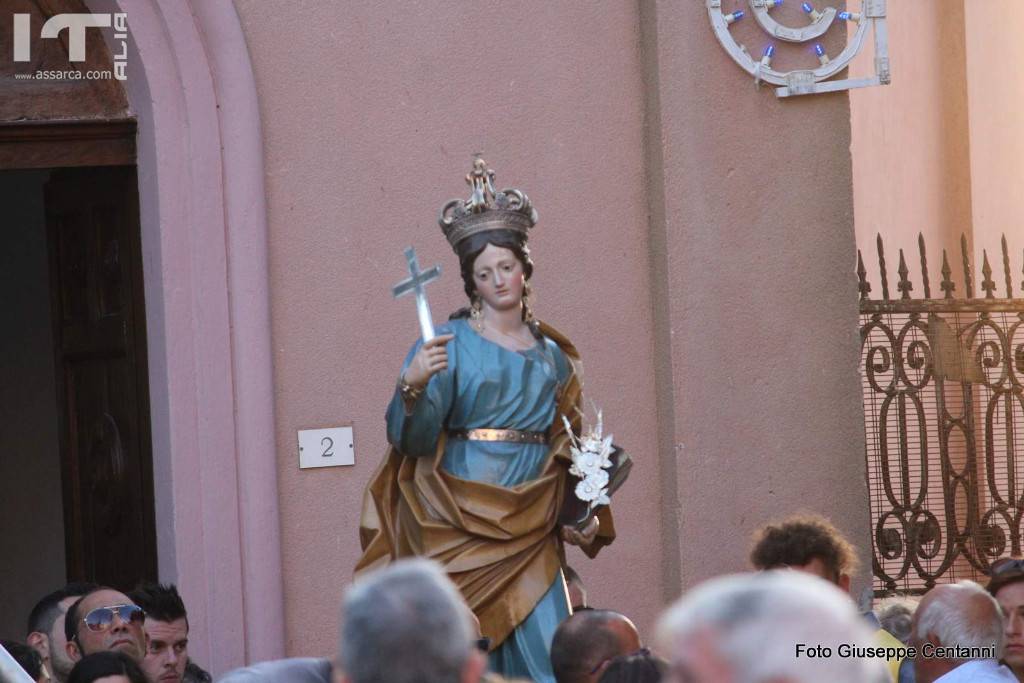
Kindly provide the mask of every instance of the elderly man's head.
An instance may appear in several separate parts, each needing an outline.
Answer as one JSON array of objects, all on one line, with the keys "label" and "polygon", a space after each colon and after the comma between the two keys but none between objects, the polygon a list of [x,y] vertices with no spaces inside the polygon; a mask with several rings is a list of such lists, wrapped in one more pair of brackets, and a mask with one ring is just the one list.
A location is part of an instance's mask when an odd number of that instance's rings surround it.
[{"label": "elderly man's head", "polygon": [[109,588],[100,588],[85,595],[68,609],[65,621],[66,650],[70,659],[76,662],[87,655],[103,651],[119,651],[141,663],[146,652],[147,641],[143,626],[146,614],[124,594]]},{"label": "elderly man's head", "polygon": [[[919,683],[929,683],[971,659],[995,659],[1002,655],[1003,643],[1003,629],[1002,618],[998,604],[982,587],[970,580],[937,586],[925,595],[914,614],[911,633],[911,644],[917,648],[919,654],[915,661],[915,680]],[[939,648],[962,648],[963,652],[950,653],[958,656],[935,656]]]},{"label": "elderly man's head", "polygon": [[555,632],[551,648],[551,664],[557,683],[592,683],[598,680],[606,667],[614,658],[640,650],[640,639],[636,628],[630,620],[620,613],[608,610],[585,610],[576,613],[561,623]]},{"label": "elderly man's head", "polygon": [[[670,661],[671,673],[666,680],[681,683],[867,683],[890,680],[881,660],[852,656],[840,656],[839,647],[871,647],[872,632],[858,614],[848,596],[826,581],[788,571],[774,571],[727,576],[705,582],[676,602],[663,616],[658,625],[659,651]],[[817,648],[830,648],[830,656],[822,656],[825,650]]]},{"label": "elderly man's head", "polygon": [[905,644],[909,643],[913,615],[918,605],[918,599],[902,596],[896,596],[884,600],[877,606],[876,613],[881,627],[897,639]]},{"label": "elderly man's head", "polygon": [[342,607],[342,623],[339,647],[339,663],[345,680],[351,683],[386,681],[390,683],[445,683],[453,681],[476,683],[486,666],[485,657],[473,646],[476,636],[465,606],[456,588],[436,563],[421,559],[398,561],[358,581],[347,591]]}]

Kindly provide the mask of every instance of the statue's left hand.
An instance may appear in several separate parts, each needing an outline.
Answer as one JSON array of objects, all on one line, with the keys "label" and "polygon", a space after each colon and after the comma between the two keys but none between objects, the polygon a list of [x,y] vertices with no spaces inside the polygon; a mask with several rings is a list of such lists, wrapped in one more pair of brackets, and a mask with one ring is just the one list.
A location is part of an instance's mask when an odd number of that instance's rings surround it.
[{"label": "statue's left hand", "polygon": [[591,545],[596,537],[600,526],[599,521],[596,516],[592,516],[581,531],[569,526],[561,526],[561,536],[563,541],[572,545],[584,547]]}]

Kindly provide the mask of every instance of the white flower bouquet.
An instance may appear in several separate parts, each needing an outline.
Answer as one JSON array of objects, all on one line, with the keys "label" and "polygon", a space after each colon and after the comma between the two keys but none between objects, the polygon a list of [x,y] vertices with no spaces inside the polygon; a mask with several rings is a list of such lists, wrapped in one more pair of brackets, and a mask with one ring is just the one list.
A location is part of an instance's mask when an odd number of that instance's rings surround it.
[{"label": "white flower bouquet", "polygon": [[579,479],[573,490],[576,498],[586,504],[586,513],[583,517],[584,521],[599,505],[610,505],[610,471],[614,466],[613,456],[622,452],[612,445],[613,435],[603,436],[603,426],[602,413],[598,409],[596,423],[591,429],[582,431],[581,435],[576,435],[568,419],[563,414],[562,419],[571,443],[570,450],[572,463],[568,472]]}]

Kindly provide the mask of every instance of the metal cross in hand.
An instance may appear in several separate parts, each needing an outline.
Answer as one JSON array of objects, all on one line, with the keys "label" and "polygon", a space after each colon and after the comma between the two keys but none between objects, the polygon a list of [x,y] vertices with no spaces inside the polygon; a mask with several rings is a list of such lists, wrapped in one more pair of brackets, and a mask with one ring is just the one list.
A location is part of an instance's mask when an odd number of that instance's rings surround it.
[{"label": "metal cross in hand", "polygon": [[417,312],[421,329],[423,343],[434,338],[435,334],[429,307],[426,296],[424,285],[440,277],[440,266],[435,266],[425,271],[420,271],[414,248],[409,246],[405,251],[410,277],[394,286],[392,292],[394,297],[398,298],[410,292],[414,292],[417,306]]}]

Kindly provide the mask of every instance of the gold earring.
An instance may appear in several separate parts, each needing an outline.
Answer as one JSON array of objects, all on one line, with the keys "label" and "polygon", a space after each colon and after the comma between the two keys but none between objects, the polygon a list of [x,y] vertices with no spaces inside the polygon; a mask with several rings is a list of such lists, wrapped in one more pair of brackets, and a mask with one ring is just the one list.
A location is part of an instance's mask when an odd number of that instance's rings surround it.
[{"label": "gold earring", "polygon": [[484,328],[483,324],[482,307],[480,296],[474,296],[471,303],[470,318],[471,316],[471,324],[478,333],[482,333]]}]

